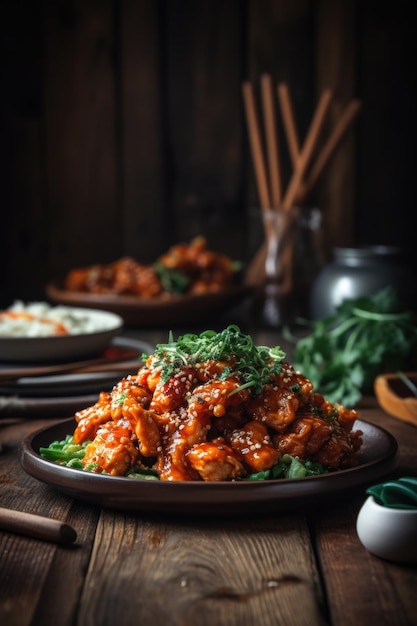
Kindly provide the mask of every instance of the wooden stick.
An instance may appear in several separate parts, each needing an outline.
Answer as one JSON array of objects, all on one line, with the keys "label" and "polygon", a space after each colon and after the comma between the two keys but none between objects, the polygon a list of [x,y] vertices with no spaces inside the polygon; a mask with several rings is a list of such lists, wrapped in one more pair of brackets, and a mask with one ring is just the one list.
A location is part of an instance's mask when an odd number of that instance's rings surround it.
[{"label": "wooden stick", "polygon": [[292,207],[300,187],[305,172],[308,167],[321,132],[324,120],[332,99],[332,91],[327,88],[323,93],[318,103],[304,143],[300,153],[297,165],[294,171],[287,189],[283,202],[283,206],[287,211]]},{"label": "wooden stick", "polygon": [[0,507],[0,528],[7,531],[14,532],[35,538],[65,544],[69,544],[74,542],[77,537],[76,531],[69,525],[54,519],[28,513]]},{"label": "wooden stick", "polygon": [[288,145],[290,156],[294,169],[297,165],[300,153],[300,147],[296,122],[292,103],[289,88],[286,83],[280,83],[277,88],[282,114]]},{"label": "wooden stick", "polygon": [[96,359],[87,359],[83,361],[75,361],[71,363],[56,364],[45,366],[28,366],[28,367],[0,369],[0,383],[9,383],[25,377],[37,377],[48,376],[58,374],[92,372],[121,371],[129,367],[136,368],[141,364],[141,360],[137,350],[129,350],[120,351],[120,355],[112,358],[101,357]]},{"label": "wooden stick", "polygon": [[262,147],[261,136],[256,109],[255,100],[253,92],[253,88],[250,82],[247,81],[243,83],[242,88],[245,110],[252,156],[261,208],[270,210],[271,206],[270,197],[268,189],[266,170]]},{"label": "wooden stick", "polygon": [[359,114],[362,104],[360,100],[356,99],[351,101],[342,114],[328,138],[315,162],[307,179],[301,188],[297,200],[304,200],[316,185],[319,178],[339,144],[343,138],[350,126]]},{"label": "wooden stick", "polygon": [[264,73],[261,77],[261,87],[263,110],[265,125],[265,135],[269,167],[269,174],[271,198],[271,208],[278,209],[280,206],[282,198],[282,186],[279,161],[279,155],[277,135],[277,129],[274,102],[273,84],[271,76]]}]

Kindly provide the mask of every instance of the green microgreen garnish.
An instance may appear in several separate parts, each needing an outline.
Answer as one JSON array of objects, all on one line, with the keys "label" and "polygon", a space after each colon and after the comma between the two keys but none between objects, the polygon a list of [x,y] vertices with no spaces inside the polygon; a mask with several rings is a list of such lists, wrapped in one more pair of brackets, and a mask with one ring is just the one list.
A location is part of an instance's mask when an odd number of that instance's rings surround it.
[{"label": "green microgreen garnish", "polygon": [[271,376],[280,373],[283,360],[286,356],[279,346],[274,347],[256,346],[250,336],[244,333],[235,325],[230,325],[218,333],[213,330],[207,330],[198,335],[190,333],[180,336],[175,342],[171,331],[167,344],[157,344],[151,363],[152,367],[156,368],[160,367],[162,371],[161,378],[164,383],[181,368],[209,360],[227,362],[226,371],[219,375],[220,379],[228,378],[231,374],[237,376],[242,385],[233,392],[234,394],[245,388],[250,388],[253,395],[259,394],[263,386],[271,380]]},{"label": "green microgreen garnish", "polygon": [[128,395],[126,392],[123,392],[119,394],[121,395],[115,396],[113,397],[113,401],[114,405],[121,407],[123,406],[125,400],[127,399]]}]

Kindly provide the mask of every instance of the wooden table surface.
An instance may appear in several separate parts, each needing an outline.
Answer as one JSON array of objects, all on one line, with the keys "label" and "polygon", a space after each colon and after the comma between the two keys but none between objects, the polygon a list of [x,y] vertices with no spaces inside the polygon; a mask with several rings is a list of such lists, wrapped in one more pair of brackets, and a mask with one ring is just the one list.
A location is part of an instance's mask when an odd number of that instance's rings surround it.
[{"label": "wooden table surface", "polygon": [[[77,542],[67,546],[0,530],[0,623],[5,626],[90,625],[266,626],[369,625],[376,619],[379,626],[417,625],[417,567],[388,562],[371,555],[360,543],[355,528],[357,514],[366,497],[365,489],[346,493],[342,499],[321,503],[299,513],[257,515],[256,511],[245,517],[196,517],[111,510],[67,497],[25,473],[19,464],[18,447],[23,437],[40,426],[55,422],[53,418],[41,420],[27,417],[0,418],[0,506],[43,515],[70,523],[77,531]],[[360,411],[360,418],[389,430],[397,440],[399,449],[397,466],[389,476],[417,475],[417,428],[384,414],[371,399]],[[159,336],[143,332],[136,336],[154,343]],[[259,334],[256,341],[266,343],[272,338]]]}]

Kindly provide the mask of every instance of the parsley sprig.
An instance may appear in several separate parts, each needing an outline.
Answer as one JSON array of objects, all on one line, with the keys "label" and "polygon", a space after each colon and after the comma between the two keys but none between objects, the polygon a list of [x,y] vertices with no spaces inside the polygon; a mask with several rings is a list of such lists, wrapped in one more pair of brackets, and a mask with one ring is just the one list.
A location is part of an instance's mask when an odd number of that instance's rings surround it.
[{"label": "parsley sprig", "polygon": [[182,366],[193,366],[198,363],[210,360],[222,361],[228,364],[221,377],[228,377],[233,374],[237,375],[241,384],[234,393],[244,388],[250,388],[253,395],[260,394],[263,385],[270,381],[272,375],[280,372],[285,354],[278,345],[272,348],[265,346],[257,346],[249,335],[242,332],[237,325],[229,325],[219,333],[213,330],[207,330],[198,335],[191,333],[181,336],[175,341],[171,331],[167,344],[157,344],[151,363],[152,367],[163,369],[161,377],[164,382],[176,373]]}]

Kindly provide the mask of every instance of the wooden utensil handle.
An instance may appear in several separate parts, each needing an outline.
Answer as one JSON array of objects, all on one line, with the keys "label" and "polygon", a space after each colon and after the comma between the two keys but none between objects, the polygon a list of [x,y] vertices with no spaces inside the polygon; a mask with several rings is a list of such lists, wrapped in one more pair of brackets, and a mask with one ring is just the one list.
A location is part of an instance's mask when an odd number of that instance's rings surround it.
[{"label": "wooden utensil handle", "polygon": [[26,535],[35,538],[65,544],[73,543],[77,537],[76,531],[69,525],[57,520],[25,512],[0,507],[0,528],[4,530]]},{"label": "wooden utensil handle", "polygon": [[88,372],[105,371],[112,371],[128,364],[137,362],[139,368],[140,363],[140,356],[137,350],[124,350],[120,352],[120,356],[106,357],[102,357],[67,363],[42,366],[11,368],[0,370],[0,383],[9,383],[17,380],[21,378],[47,376],[59,374]]}]

